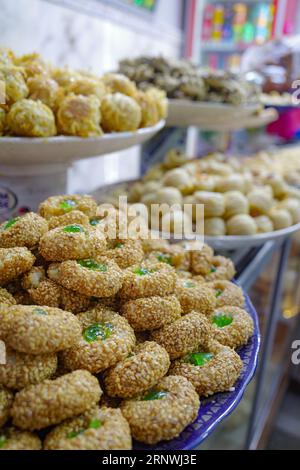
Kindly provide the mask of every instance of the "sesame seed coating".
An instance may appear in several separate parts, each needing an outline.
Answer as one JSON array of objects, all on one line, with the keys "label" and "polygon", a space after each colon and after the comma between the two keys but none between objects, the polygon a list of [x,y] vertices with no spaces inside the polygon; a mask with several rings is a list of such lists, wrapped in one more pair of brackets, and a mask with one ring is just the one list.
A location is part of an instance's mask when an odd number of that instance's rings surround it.
[{"label": "sesame seed coating", "polygon": [[153,330],[158,329],[165,325],[171,323],[181,317],[181,306],[175,295],[163,297],[157,296],[133,300],[126,303],[121,307],[121,313],[128,321],[134,330],[137,331]]},{"label": "sesame seed coating", "polygon": [[170,245],[169,244],[168,240],[160,239],[159,239],[146,238],[141,240],[144,253],[147,254],[152,252],[153,251],[164,251],[164,249],[168,249]]},{"label": "sesame seed coating", "polygon": [[[174,268],[164,263],[153,263],[145,262],[141,265],[128,268],[124,273],[123,285],[120,291],[120,297],[123,301],[155,296],[165,296],[173,293],[175,288],[176,280],[176,273]],[[145,269],[146,274],[142,275],[138,274],[139,270],[142,270]]]},{"label": "sesame seed coating", "polygon": [[106,393],[110,396],[122,398],[128,398],[133,397],[154,386],[167,372],[170,366],[170,360],[167,351],[157,343],[149,341],[141,344],[136,347],[133,355],[120,362],[106,373],[104,381]]},{"label": "sesame seed coating", "polygon": [[205,275],[209,273],[210,271],[213,259],[214,253],[212,248],[205,244],[201,247],[203,248],[199,250],[191,251],[191,266],[194,273],[197,274]]},{"label": "sesame seed coating", "polygon": [[151,339],[155,341],[165,348],[169,354],[170,358],[174,359],[182,357],[188,353],[193,351],[196,346],[201,342],[205,343],[207,341],[210,330],[209,324],[205,316],[197,312],[192,312],[182,317],[173,323],[165,326],[162,329],[151,332]]},{"label": "sesame seed coating", "polygon": [[[95,407],[76,418],[69,420],[54,428],[46,437],[44,444],[44,450],[131,450],[132,446],[132,440],[129,425],[119,409],[105,408],[107,407],[99,408]],[[91,422],[99,424],[99,428],[89,428]]]},{"label": "sesame seed coating", "polygon": [[[81,211],[89,217],[95,216],[97,209],[97,205],[91,196],[87,195],[62,195],[60,196],[54,196],[50,197],[40,204],[39,209],[39,214],[47,220],[54,216],[58,216],[63,215],[72,211],[73,210]],[[72,201],[71,204],[68,202]]]},{"label": "sesame seed coating", "polygon": [[[2,427],[6,422],[9,418],[12,405],[14,397],[13,396],[12,392],[2,387],[0,387],[0,427]],[[1,430],[0,433],[1,435]]]},{"label": "sesame seed coating", "polygon": [[68,213],[56,216],[51,217],[48,221],[49,230],[51,230],[61,226],[64,227],[73,224],[88,225],[89,223],[89,217],[85,214],[79,210],[74,210]]},{"label": "sesame seed coating", "polygon": [[238,286],[229,281],[225,280],[218,280],[208,284],[210,288],[212,288],[216,293],[217,304],[217,308],[222,307],[227,305],[231,306],[235,306],[243,308],[245,303],[245,301],[242,289]]},{"label": "sesame seed coating", "polygon": [[[106,308],[96,307],[95,309],[79,314],[76,318],[80,321],[81,325],[82,333],[73,346],[62,353],[61,356],[64,366],[71,370],[80,369],[85,369],[93,373],[98,373],[108,368],[113,366],[119,361],[127,357],[135,346],[135,338],[134,333],[127,320],[116,313]],[[97,325],[108,325],[110,329],[110,334],[104,340],[100,335],[89,342],[83,334],[87,328]]]},{"label": "sesame seed coating", "polygon": [[9,227],[6,226],[11,222],[7,221],[0,225],[0,246],[4,248],[23,247],[32,248],[38,244],[41,236],[47,232],[48,228],[47,221],[37,214],[30,212],[19,218]]},{"label": "sesame seed coating", "polygon": [[15,305],[16,303],[16,301],[12,294],[11,294],[4,288],[0,288],[0,304],[11,305]]},{"label": "sesame seed coating", "polygon": [[228,258],[226,258],[222,256],[214,256],[212,261],[211,270],[205,277],[206,281],[211,282],[217,280],[232,280],[236,272],[235,269],[233,262]]},{"label": "sesame seed coating", "polygon": [[71,347],[76,341],[81,332],[81,327],[79,322],[73,314],[59,309],[43,306],[44,307],[18,305],[9,307],[4,315],[0,313],[0,337],[4,339],[7,344],[17,351],[29,354],[46,354],[56,352]]},{"label": "sesame seed coating", "polygon": [[194,388],[190,382],[182,377],[168,376],[159,381],[155,388],[156,390],[165,392],[168,394],[162,399],[146,401],[139,397],[134,399],[124,401],[121,407],[123,414],[129,423],[133,438],[147,444],[155,444],[163,440],[170,440],[178,436],[184,429],[196,419],[200,403],[199,398]]},{"label": "sesame seed coating", "polygon": [[97,270],[93,270],[82,266],[75,261],[67,261],[49,267],[48,274],[50,278],[67,289],[73,290],[85,296],[98,297],[110,297],[116,294],[121,288],[123,280],[123,273],[115,262],[106,258],[100,258],[95,258],[96,262],[105,265],[106,269],[104,272]]},{"label": "sesame seed coating", "polygon": [[17,247],[15,248],[0,248],[0,285],[2,286],[17,278],[21,275],[25,273],[30,270],[34,263],[35,258],[31,252],[27,248],[23,247]]},{"label": "sesame seed coating", "polygon": [[175,292],[178,299],[181,305],[182,310],[184,314],[188,313],[194,310],[199,312],[205,315],[209,315],[213,311],[216,306],[216,300],[214,291],[207,286],[206,284],[197,282],[195,280],[177,279]]},{"label": "sesame seed coating", "polygon": [[12,427],[9,428],[5,428],[2,430],[0,430],[0,438],[2,438],[4,442],[0,449],[4,451],[13,450],[42,450],[42,444],[40,438],[36,435],[32,433],[24,431],[21,431]]},{"label": "sesame seed coating", "polygon": [[6,365],[0,365],[0,384],[10,389],[16,390],[20,390],[30,385],[39,383],[51,377],[55,373],[57,366],[57,358],[56,353],[39,355],[29,355],[18,352],[6,347]]},{"label": "sesame seed coating", "polygon": [[234,385],[240,374],[243,366],[243,363],[237,353],[232,349],[222,345],[216,341],[210,340],[204,347],[199,345],[194,350],[194,352],[202,351],[213,354],[213,358],[202,366],[196,366],[187,362],[185,358],[174,361],[170,369],[170,374],[183,376],[191,382],[200,396],[209,396],[219,392],[226,392]]},{"label": "sesame seed coating", "polygon": [[79,370],[54,380],[47,380],[40,384],[29,386],[16,394],[11,413],[13,419],[13,423],[21,429],[36,430],[60,423],[64,420],[78,415],[84,412],[99,402],[102,392],[98,380],[87,371]]},{"label": "sesame seed coating", "polygon": [[[76,226],[59,227],[48,232],[41,238],[39,245],[39,253],[48,261],[61,261],[81,259],[92,258],[101,254],[102,254],[106,247],[106,241],[104,236],[98,229],[97,231],[92,228],[88,228],[77,224]],[[74,233],[65,231],[69,227],[76,227],[76,229],[82,231]]]},{"label": "sesame seed coating", "polygon": [[253,320],[248,312],[238,307],[228,306],[224,306],[215,310],[211,317],[211,321],[215,315],[226,315],[233,318],[232,323],[227,326],[223,327],[218,327],[216,324],[212,323],[212,337],[224,345],[235,349],[248,343],[249,338],[253,335],[254,327]]},{"label": "sesame seed coating", "polygon": [[112,260],[116,262],[121,269],[125,269],[131,266],[142,262],[144,255],[142,248],[141,240],[133,240],[129,239],[125,240],[120,239],[112,241],[112,248],[106,251],[105,256]]},{"label": "sesame seed coating", "polygon": [[160,261],[169,264],[177,269],[188,271],[190,267],[190,260],[191,262],[190,252],[186,251],[182,246],[173,244],[175,245],[170,245],[163,248],[163,247],[159,250],[151,251],[148,257],[149,261],[154,262]]}]

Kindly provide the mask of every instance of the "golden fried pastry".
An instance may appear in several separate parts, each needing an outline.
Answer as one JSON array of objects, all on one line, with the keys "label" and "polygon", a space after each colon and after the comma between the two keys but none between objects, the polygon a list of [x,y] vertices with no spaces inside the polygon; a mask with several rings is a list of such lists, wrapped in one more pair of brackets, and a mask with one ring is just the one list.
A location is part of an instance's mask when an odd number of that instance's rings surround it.
[{"label": "golden fried pastry", "polygon": [[5,65],[13,65],[15,58],[13,51],[7,48],[0,48],[0,66]]},{"label": "golden fried pastry", "polygon": [[143,92],[144,91],[139,91],[135,97],[141,109],[142,117],[140,125],[142,127],[150,127],[155,125],[159,121],[159,117],[157,108],[155,100],[150,95]]},{"label": "golden fried pastry", "polygon": [[106,93],[106,88],[104,84],[100,79],[96,78],[85,77],[81,77],[74,80],[67,88],[67,92],[73,94],[78,95],[89,96],[93,95],[97,97],[101,103],[101,101]]},{"label": "golden fried pastry", "polygon": [[252,235],[256,234],[257,230],[256,226],[255,221],[250,215],[244,214],[240,214],[232,217],[227,221],[227,231],[228,235]]},{"label": "golden fried pastry", "polygon": [[142,113],[141,108],[135,100],[129,96],[121,93],[116,93],[114,94],[109,94],[104,97],[101,103],[102,123],[103,129],[107,132],[119,132],[134,131],[138,129],[141,123],[142,117]]},{"label": "golden fried pastry", "polygon": [[156,107],[158,115],[159,120],[163,119],[167,119],[166,118],[168,114],[168,100],[164,91],[154,87],[151,87],[145,92],[147,96],[151,97],[152,100],[154,100]]},{"label": "golden fried pastry", "polygon": [[59,132],[68,135],[73,135],[81,137],[93,137],[102,135],[102,131],[100,125],[101,120],[100,103],[99,99],[95,96],[86,96],[70,94],[61,101],[57,114],[57,123]]},{"label": "golden fried pastry", "polygon": [[135,83],[130,80],[124,75],[116,73],[108,73],[103,76],[102,80],[105,85],[111,94],[120,93],[126,95],[130,97],[135,98],[137,93],[137,89]]},{"label": "golden fried pastry", "polygon": [[80,78],[80,74],[77,72],[66,67],[64,68],[52,68],[50,71],[51,77],[61,86],[65,88],[66,88],[75,81]]},{"label": "golden fried pastry", "polygon": [[40,101],[46,105],[53,110],[56,110],[60,99],[62,98],[63,92],[62,90],[56,81],[44,75],[36,76],[32,77],[27,80],[27,85],[29,89],[29,98],[35,101]]},{"label": "golden fried pastry", "polygon": [[6,113],[4,109],[0,108],[0,136],[2,136],[4,134],[6,125]]},{"label": "golden fried pastry", "polygon": [[14,103],[27,97],[28,95],[28,88],[26,84],[25,77],[24,69],[18,67],[7,65],[9,66],[0,65],[0,80],[4,82],[5,86],[6,100],[5,99],[6,104],[10,105]]},{"label": "golden fried pastry", "polygon": [[47,74],[48,72],[48,67],[47,65],[42,58],[38,53],[30,53],[17,58],[14,60],[15,64],[24,68],[26,72],[26,77],[31,77],[36,75]]},{"label": "golden fried pastry", "polygon": [[29,137],[48,137],[56,135],[57,131],[56,130],[55,117],[51,109],[40,101],[36,101],[28,99],[22,99],[14,104],[13,105],[7,115],[7,124],[9,132],[14,135]]}]

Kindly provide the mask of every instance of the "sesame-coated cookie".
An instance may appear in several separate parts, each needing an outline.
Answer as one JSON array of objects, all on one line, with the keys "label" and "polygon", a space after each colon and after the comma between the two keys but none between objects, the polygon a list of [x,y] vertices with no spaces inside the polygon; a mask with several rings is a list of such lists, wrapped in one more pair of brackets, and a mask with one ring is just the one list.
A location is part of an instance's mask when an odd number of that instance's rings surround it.
[{"label": "sesame-coated cookie", "polygon": [[144,255],[141,242],[140,240],[126,239],[127,240],[118,239],[116,240],[112,240],[108,242],[108,249],[105,254],[105,256],[114,261],[121,269],[125,269],[131,266],[141,263],[143,259]]},{"label": "sesame-coated cookie", "polygon": [[59,227],[48,232],[41,238],[39,245],[39,253],[48,261],[61,261],[82,259],[91,258],[102,254],[106,247],[106,241],[104,236],[100,230],[95,230],[94,228],[76,224],[72,224],[63,227]]},{"label": "sesame-coated cookie", "polygon": [[245,301],[243,292],[241,288],[235,284],[229,281],[225,280],[218,280],[208,284],[208,286],[214,290],[216,298],[217,304],[216,303],[217,308],[222,307],[227,305],[230,306],[236,306],[242,308],[244,307]]},{"label": "sesame-coated cookie", "polygon": [[166,350],[155,342],[150,341],[138,345],[132,354],[107,372],[104,379],[106,393],[110,396],[121,398],[128,398],[133,397],[154,386],[168,371],[170,364],[169,356]]},{"label": "sesame-coated cookie", "polygon": [[[9,418],[10,416],[10,412],[12,405],[14,397],[12,392],[0,386],[0,428],[4,425]],[[0,433],[1,435],[1,430]]]},{"label": "sesame-coated cookie", "polygon": [[204,244],[202,248],[194,251],[191,251],[191,266],[192,270],[195,274],[206,275],[210,272],[212,264],[214,253],[212,248],[205,244]]},{"label": "sesame-coated cookie", "polygon": [[61,422],[66,419],[79,415],[98,403],[102,394],[98,380],[87,371],[79,370],[63,376],[55,380],[47,380],[40,384],[29,386],[16,394],[11,412],[14,424],[21,429],[38,430]]},{"label": "sesame-coated cookie", "polygon": [[180,318],[181,316],[181,307],[179,302],[175,295],[169,295],[171,296],[159,297],[157,296],[138,299],[129,301],[122,305],[121,310],[122,315],[126,318],[135,331],[142,331],[158,329]]},{"label": "sesame-coated cookie", "polygon": [[243,363],[237,353],[232,349],[222,345],[216,341],[210,340],[204,347],[199,343],[198,347],[194,349],[193,353],[186,356],[173,362],[169,374],[182,376],[189,380],[193,385],[200,396],[209,396],[219,392],[227,392],[234,385],[242,370]]},{"label": "sesame-coated cookie", "polygon": [[88,370],[92,373],[98,373],[114,365],[128,356],[131,352],[135,345],[135,335],[127,320],[109,309],[98,306],[92,310],[80,314],[76,317],[79,321],[81,325],[81,334],[73,346],[62,353],[61,356],[63,363],[69,370],[82,369]]},{"label": "sesame-coated cookie", "polygon": [[39,355],[31,355],[20,353],[9,348],[6,348],[6,363],[0,366],[0,384],[10,389],[16,390],[20,390],[30,385],[36,384],[48,379],[55,373],[57,366],[57,358],[56,353]]},{"label": "sesame-coated cookie", "polygon": [[216,299],[214,291],[205,284],[200,282],[200,283],[193,279],[189,279],[177,278],[175,293],[180,303],[184,315],[194,310],[199,312],[205,315],[209,315],[216,307]]},{"label": "sesame-coated cookie", "polygon": [[215,310],[210,316],[212,331],[212,337],[224,345],[235,349],[248,343],[249,338],[253,335],[254,327],[253,320],[248,312],[238,307],[230,306],[224,306]]},{"label": "sesame-coated cookie", "polygon": [[48,220],[48,224],[49,230],[51,230],[61,226],[64,227],[69,225],[76,224],[87,226],[89,225],[89,217],[85,214],[79,210],[72,210],[72,211],[58,216],[54,216],[52,217]]},{"label": "sesame-coated cookie", "polygon": [[232,280],[235,274],[235,268],[233,262],[229,259],[222,256],[214,256],[212,262],[210,271],[206,274],[205,278],[207,282],[211,282],[217,280]]},{"label": "sesame-coated cookie", "polygon": [[124,273],[123,284],[120,293],[120,297],[123,301],[155,296],[165,296],[173,293],[175,288],[176,280],[176,272],[174,268],[164,263],[152,263],[146,262],[142,264],[128,268]]},{"label": "sesame-coated cookie", "polygon": [[68,420],[54,428],[46,437],[44,444],[44,450],[131,450],[132,446],[132,440],[129,425],[119,409],[105,408],[94,407],[78,417]]},{"label": "sesame-coated cookie", "polygon": [[4,248],[25,247],[30,249],[34,247],[38,244],[40,239],[48,230],[48,225],[46,220],[37,214],[30,212],[21,217],[17,217],[9,220],[0,225],[0,247]]},{"label": "sesame-coated cookie", "polygon": [[100,298],[111,297],[117,293],[121,288],[124,276],[122,271],[115,262],[104,257],[98,257],[100,258],[72,261],[65,261],[60,264],[56,263],[50,266],[48,270],[48,276],[54,281],[66,288],[72,290],[88,297],[90,296]]},{"label": "sesame-coated cookie", "polygon": [[29,354],[46,354],[55,352],[72,347],[81,333],[81,325],[75,316],[71,313],[58,309],[49,307],[29,306],[19,305],[8,307],[5,312],[0,312],[0,338],[3,338],[8,345],[17,351]]},{"label": "sesame-coated cookie", "polygon": [[54,196],[50,197],[40,204],[39,209],[39,214],[47,220],[54,216],[60,216],[68,213],[74,210],[82,212],[89,217],[93,217],[96,213],[97,209],[97,205],[91,196],[85,195],[62,195],[60,196]]},{"label": "sesame-coated cookie", "polygon": [[15,248],[0,248],[0,285],[2,286],[14,280],[23,274],[30,270],[34,263],[35,259],[34,255],[25,247],[17,247]]},{"label": "sesame-coated cookie", "polygon": [[4,288],[0,288],[0,304],[9,305],[15,305],[16,303],[16,301],[12,294],[9,291]]},{"label": "sesame-coated cookie", "polygon": [[15,428],[11,427],[9,428],[5,428],[0,431],[0,450],[8,451],[9,450],[42,450],[42,444],[40,438],[36,435],[32,433],[25,431],[21,431]]},{"label": "sesame-coated cookie", "polygon": [[164,440],[170,440],[178,436],[184,429],[196,419],[200,404],[199,398],[194,388],[190,382],[182,377],[168,376],[160,380],[155,387],[155,389],[149,391],[140,396],[123,402],[121,408],[123,414],[129,423],[133,438],[147,444],[155,444]]},{"label": "sesame-coated cookie", "polygon": [[208,339],[210,332],[210,326],[205,316],[197,312],[192,312],[175,321],[175,322],[165,326],[159,330],[156,330],[151,333],[151,339],[155,341],[166,349],[171,359],[179,358],[194,350],[197,345],[202,342],[205,343]]}]

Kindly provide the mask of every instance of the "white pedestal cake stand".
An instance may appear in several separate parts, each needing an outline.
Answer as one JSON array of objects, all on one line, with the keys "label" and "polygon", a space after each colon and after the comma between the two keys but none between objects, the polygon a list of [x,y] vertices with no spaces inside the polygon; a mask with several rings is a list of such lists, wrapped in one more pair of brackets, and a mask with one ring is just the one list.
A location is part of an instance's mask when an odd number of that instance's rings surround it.
[{"label": "white pedestal cake stand", "polygon": [[4,220],[27,211],[36,209],[40,201],[52,195],[65,193],[67,181],[67,171],[72,162],[85,158],[104,155],[123,150],[143,143],[150,139],[165,126],[165,121],[161,121],[155,126],[132,132],[106,134],[101,137],[93,138],[84,138],[60,136],[46,139],[40,138],[0,137],[0,219]]}]

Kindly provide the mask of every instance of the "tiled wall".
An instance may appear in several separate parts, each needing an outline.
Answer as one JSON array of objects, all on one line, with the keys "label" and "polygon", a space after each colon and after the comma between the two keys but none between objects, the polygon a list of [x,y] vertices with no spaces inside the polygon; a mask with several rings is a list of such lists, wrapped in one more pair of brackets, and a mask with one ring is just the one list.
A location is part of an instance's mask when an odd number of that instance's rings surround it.
[{"label": "tiled wall", "polygon": [[[60,2],[39,0],[0,0],[0,19],[1,45],[13,48],[18,53],[23,53],[35,50],[42,53],[45,57],[58,65],[68,65],[75,68],[87,68],[99,73],[116,68],[119,59],[130,55],[149,54],[162,54],[174,56],[180,54],[180,32],[178,28],[180,16],[179,8],[182,0],[160,0],[160,6],[156,20],[152,22],[135,21],[133,16],[127,22],[123,13],[111,9],[96,0],[61,0]],[[70,172],[69,187],[70,191],[81,191],[92,190],[104,183],[110,183],[122,179],[134,178],[138,175],[139,167],[139,153],[137,148],[103,158],[91,159],[76,163]],[[57,3],[79,6],[83,4],[90,5],[99,16],[90,16],[75,9],[60,7]],[[170,16],[171,25],[167,23],[169,6],[173,6]]]}]

